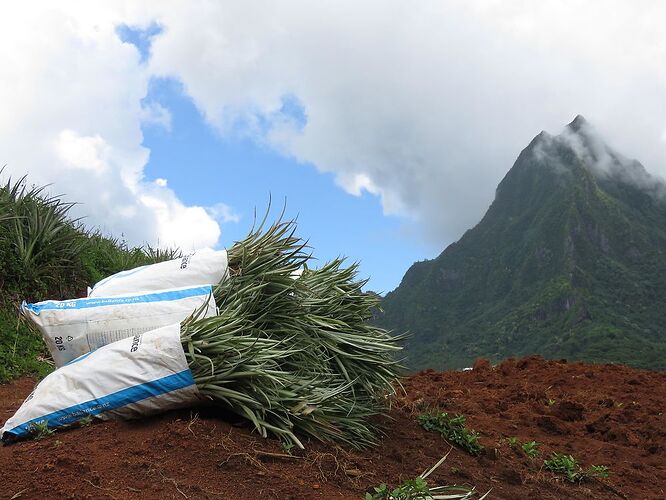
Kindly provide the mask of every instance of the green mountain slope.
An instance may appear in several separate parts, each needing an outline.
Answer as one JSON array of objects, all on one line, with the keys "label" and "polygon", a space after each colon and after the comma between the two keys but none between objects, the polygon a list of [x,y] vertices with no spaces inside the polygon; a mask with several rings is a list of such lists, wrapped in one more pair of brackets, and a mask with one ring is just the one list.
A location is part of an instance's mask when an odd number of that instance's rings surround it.
[{"label": "green mountain slope", "polygon": [[494,360],[530,353],[600,362],[620,362],[639,367],[666,369],[666,184],[650,176],[638,162],[624,158],[604,144],[580,115],[558,137],[542,132],[524,149],[497,189],[495,199],[480,223],[433,260],[414,263],[398,288],[383,299],[384,314],[378,320],[385,326],[413,334],[407,346],[409,368],[461,368],[481,356]]}]

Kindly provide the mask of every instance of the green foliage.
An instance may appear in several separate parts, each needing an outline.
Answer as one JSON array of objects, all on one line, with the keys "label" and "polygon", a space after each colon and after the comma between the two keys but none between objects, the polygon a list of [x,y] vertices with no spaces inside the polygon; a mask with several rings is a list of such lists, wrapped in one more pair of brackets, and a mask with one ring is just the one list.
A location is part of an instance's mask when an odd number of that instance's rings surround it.
[{"label": "green foliage", "polygon": [[420,477],[417,478],[405,481],[399,486],[392,490],[384,483],[374,489],[374,493],[366,493],[365,500],[392,500],[433,498],[426,481]]},{"label": "green foliage", "polygon": [[513,436],[514,437],[510,437],[506,438],[506,441],[509,447],[514,448],[518,446],[519,445],[519,441],[517,437]]},{"label": "green foliage", "polygon": [[60,199],[51,197],[45,198],[24,196],[17,205],[16,213],[18,217],[13,220],[12,248],[15,252],[20,265],[30,283],[40,280],[50,284],[56,279],[72,271],[75,267],[78,256],[85,242],[83,235],[76,231],[68,219],[67,215],[73,204],[63,203]]},{"label": "green foliage", "polygon": [[34,440],[40,440],[48,437],[54,434],[55,431],[49,428],[47,421],[34,422],[36,423],[31,424],[30,429],[30,433]]},{"label": "green foliage", "polygon": [[[481,356],[493,362],[509,357],[538,353],[550,358],[564,358],[598,362],[619,362],[642,368],[666,369],[666,246],[666,203],[617,176],[600,177],[572,151],[567,142],[554,138],[549,142],[537,139],[525,149],[497,188],[496,198],[481,221],[434,259],[415,263],[406,273],[399,287],[384,298],[378,323],[389,329],[411,332],[406,348],[408,368],[415,370],[429,367],[439,369],[464,368]],[[618,171],[633,172],[638,179],[645,171],[637,164],[617,164]]]},{"label": "green foliage", "polygon": [[479,434],[473,430],[467,429],[465,425],[465,417],[461,415],[452,416],[445,412],[419,415],[416,419],[425,430],[438,432],[449,442],[457,445],[472,455],[478,455],[484,447],[478,442]]},{"label": "green foliage", "polygon": [[1,299],[5,303],[21,294],[30,299],[42,296],[52,290],[61,290],[63,282],[70,282],[80,267],[79,255],[85,242],[85,238],[77,229],[78,221],[68,219],[68,213],[74,204],[64,202],[59,198],[45,193],[45,187],[27,187],[25,176],[14,183],[9,179],[4,185],[0,185],[0,208],[4,214],[0,218],[0,257],[2,261],[0,276],[0,287],[4,293]]},{"label": "green foliage", "polygon": [[610,470],[608,466],[604,465],[592,465],[585,471],[586,477],[597,477],[606,478],[610,476]]},{"label": "green foliage", "polygon": [[530,458],[535,458],[539,453],[539,444],[535,441],[529,441],[521,444],[518,438],[514,436],[506,438],[507,445],[512,448],[516,448],[519,446],[526,455]]},{"label": "green foliage", "polygon": [[535,441],[530,441],[522,444],[521,448],[529,458],[534,458],[539,455],[539,445],[540,444]]},{"label": "green foliage", "polygon": [[78,425],[81,427],[87,427],[91,425],[93,421],[93,417],[91,415],[87,415],[78,421]]},{"label": "green foliage", "polygon": [[585,470],[581,467],[576,459],[571,455],[553,453],[548,459],[544,460],[544,466],[546,469],[556,473],[565,475],[568,480],[572,482],[580,482],[586,479],[594,477],[600,477],[605,478],[609,476],[609,468],[604,465],[594,465]]},{"label": "green foliage", "polygon": [[[415,500],[420,499],[424,500],[447,499],[460,499],[462,500],[471,499],[476,493],[475,489],[457,485],[445,486],[429,487],[426,479],[433,472],[448,458],[448,453],[441,459],[430,469],[413,479],[408,479],[392,490],[385,482],[373,488],[373,492],[366,493],[364,500]],[[478,499],[482,500],[487,497],[488,492]]]},{"label": "green foliage", "polygon": [[54,368],[46,361],[49,355],[44,343],[39,335],[30,330],[19,317],[17,310],[0,308],[0,383],[4,383],[23,375],[33,375],[41,378],[49,373]]},{"label": "green foliage", "polygon": [[182,257],[182,251],[178,248],[174,248],[152,247],[151,245],[147,244],[143,249],[148,264],[149,264],[171,260],[176,259]]}]

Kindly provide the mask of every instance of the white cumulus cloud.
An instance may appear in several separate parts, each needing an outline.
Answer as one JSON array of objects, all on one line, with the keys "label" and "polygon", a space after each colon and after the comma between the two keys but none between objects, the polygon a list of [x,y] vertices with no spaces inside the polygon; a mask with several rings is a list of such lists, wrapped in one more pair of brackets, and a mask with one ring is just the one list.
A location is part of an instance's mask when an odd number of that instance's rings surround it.
[{"label": "white cumulus cloud", "polygon": [[90,170],[101,173],[108,168],[108,164],[107,159],[110,154],[110,148],[104,139],[98,135],[85,137],[80,136],[76,131],[66,129],[60,132],[57,137],[54,146],[57,157],[62,161],[63,165],[76,169]]},{"label": "white cumulus cloud", "polygon": [[170,128],[170,113],[159,104],[140,104],[147,92],[150,75],[140,63],[140,55],[134,46],[121,41],[116,32],[117,25],[128,20],[141,24],[147,17],[123,7],[120,3],[94,6],[90,3],[65,1],[56,3],[18,3],[4,9],[0,24],[4,39],[0,49],[0,163],[8,165],[2,174],[18,177],[28,172],[28,182],[51,185],[50,190],[80,203],[73,208],[76,216],[85,216],[88,223],[135,243],[147,242],[186,248],[216,245],[220,235],[219,223],[202,207],[185,206],[164,182],[147,182],[142,175],[150,153],[142,144],[141,123]]},{"label": "white cumulus cloud", "polygon": [[[491,201],[495,188],[522,148],[542,129],[557,132],[578,113],[585,115],[616,150],[641,160],[652,173],[666,174],[666,100],[666,35],[662,25],[666,10],[664,2],[587,1],[459,0],[335,2],[247,1],[60,2],[20,8],[0,19],[5,41],[0,49],[0,105],[0,146],[6,163],[16,171],[32,170],[38,181],[57,181],[58,189],[86,202],[82,210],[116,230],[149,232],[144,237],[211,244],[218,235],[213,226],[226,218],[213,208],[185,207],[167,186],[142,180],[148,152],[141,144],[141,122],[169,128],[170,114],[157,103],[140,106],[150,77],[171,77],[178,80],[206,119],[221,134],[244,134],[321,171],[334,173],[338,186],[355,196],[365,191],[377,195],[387,213],[400,213],[417,222],[438,246],[451,241],[477,221]],[[133,26],[161,25],[162,32],[154,36],[149,58],[143,62],[134,46],[120,42],[114,30],[121,23]]]}]

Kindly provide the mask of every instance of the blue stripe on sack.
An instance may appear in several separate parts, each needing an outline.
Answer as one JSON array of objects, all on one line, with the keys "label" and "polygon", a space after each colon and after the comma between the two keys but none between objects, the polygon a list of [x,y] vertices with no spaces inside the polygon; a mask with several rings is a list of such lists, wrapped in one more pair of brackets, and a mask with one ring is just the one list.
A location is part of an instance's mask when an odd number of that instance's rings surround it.
[{"label": "blue stripe on sack", "polygon": [[63,365],[63,366],[67,366],[73,364],[82,360],[86,358],[94,352],[96,351],[94,350],[92,350],[78,357],[71,360]]},{"label": "blue stripe on sack", "polygon": [[38,423],[46,421],[49,428],[55,428],[65,426],[76,422],[89,415],[92,416],[109,411],[149,398],[188,387],[195,384],[191,371],[187,370],[149,382],[124,389],[109,395],[95,399],[44,415],[33,419],[4,432],[2,437],[2,441],[22,438],[30,435],[32,425]]},{"label": "blue stripe on sack", "polygon": [[211,284],[199,287],[163,292],[150,293],[132,296],[107,297],[99,298],[86,298],[63,301],[46,301],[34,304],[22,304],[23,308],[27,309],[36,314],[44,310],[72,310],[99,307],[156,302],[177,300],[202,295],[209,295],[213,292]]}]

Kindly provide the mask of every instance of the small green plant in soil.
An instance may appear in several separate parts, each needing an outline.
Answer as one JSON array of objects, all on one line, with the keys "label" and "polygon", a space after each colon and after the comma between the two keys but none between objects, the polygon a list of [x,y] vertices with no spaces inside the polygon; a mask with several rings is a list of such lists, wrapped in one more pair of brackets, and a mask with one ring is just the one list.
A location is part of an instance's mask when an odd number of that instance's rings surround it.
[{"label": "small green plant in soil", "polygon": [[593,465],[588,468],[586,472],[587,476],[585,477],[598,477],[605,478],[609,477],[610,473],[609,467],[605,465]]},{"label": "small green plant in soil", "polygon": [[[457,485],[429,487],[426,480],[428,476],[438,468],[448,457],[448,453],[441,459],[430,469],[413,479],[407,480],[392,490],[385,482],[373,488],[373,492],[366,493],[364,500],[412,500],[421,499],[425,500],[448,499],[471,499],[476,493],[475,489]],[[483,500],[488,494],[488,492],[477,500]]]},{"label": "small green plant in soil", "polygon": [[553,399],[551,399],[549,398],[546,403],[550,408],[552,406],[557,402]]},{"label": "small green plant in soil", "polygon": [[36,422],[31,425],[31,432],[33,439],[37,440],[41,440],[54,434],[53,430],[49,429],[48,422],[44,420],[45,421]]},{"label": "small green plant in soil", "polygon": [[535,458],[539,453],[539,445],[540,444],[535,441],[530,441],[522,444],[521,448],[529,458]]},{"label": "small green plant in soil", "polygon": [[92,416],[91,415],[87,415],[79,420],[78,423],[80,427],[87,427],[91,425],[93,420]]},{"label": "small green plant in soil", "polygon": [[419,423],[425,430],[438,432],[449,442],[455,444],[472,455],[477,455],[483,450],[483,446],[478,442],[479,434],[473,430],[467,429],[465,425],[465,415],[451,415],[445,412],[435,414],[425,414],[417,417]]},{"label": "small green plant in soil", "polygon": [[593,465],[587,469],[583,469],[578,462],[576,458],[571,455],[557,453],[553,453],[548,459],[544,460],[544,465],[547,470],[557,473],[565,475],[570,482],[580,482],[587,479],[595,477],[600,477],[604,478],[609,476],[609,468],[604,465]]},{"label": "small green plant in soil", "polygon": [[519,445],[519,441],[517,437],[513,436],[514,437],[510,437],[506,438],[506,441],[509,447],[514,448],[518,446]]}]

